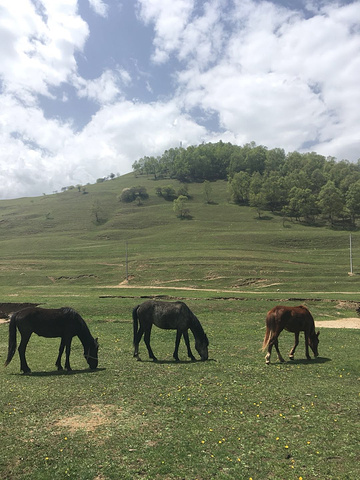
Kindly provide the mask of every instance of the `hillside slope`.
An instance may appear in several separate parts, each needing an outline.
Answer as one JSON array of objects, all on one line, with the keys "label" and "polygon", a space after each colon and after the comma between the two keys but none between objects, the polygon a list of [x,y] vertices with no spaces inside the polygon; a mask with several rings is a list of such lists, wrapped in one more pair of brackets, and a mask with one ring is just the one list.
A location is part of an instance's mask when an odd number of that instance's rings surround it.
[{"label": "hillside slope", "polygon": [[[333,291],[358,291],[358,276],[349,277],[349,233],[331,230],[327,227],[309,227],[287,221],[268,213],[261,218],[250,207],[240,207],[229,202],[226,181],[218,181],[211,184],[211,204],[206,203],[202,183],[189,184],[189,218],[181,220],[174,214],[172,202],[156,195],[156,188],[171,184],[177,192],[182,184],[173,180],[160,180],[128,174],[124,176],[86,187],[85,193],[77,188],[53,195],[0,201],[0,225],[1,237],[0,284],[9,286],[72,284],[70,285],[118,285],[126,279],[126,271],[131,285],[149,285],[241,290],[254,289],[265,291]],[[150,197],[140,205],[136,202],[128,204],[119,201],[118,196],[125,187],[144,185]],[[356,261],[358,233],[353,234],[353,254]]]}]

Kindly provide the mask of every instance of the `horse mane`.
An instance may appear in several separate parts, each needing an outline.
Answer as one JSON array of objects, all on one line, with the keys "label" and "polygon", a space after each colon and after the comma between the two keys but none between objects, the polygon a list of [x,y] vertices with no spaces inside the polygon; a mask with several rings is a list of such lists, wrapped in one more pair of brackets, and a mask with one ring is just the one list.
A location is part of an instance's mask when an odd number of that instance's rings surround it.
[{"label": "horse mane", "polygon": [[190,327],[191,330],[195,337],[199,338],[202,340],[207,340],[207,336],[200,322],[196,316],[197,315],[193,314],[190,310],[192,317],[192,323]]},{"label": "horse mane", "polygon": [[73,308],[69,307],[62,307],[61,309],[64,315],[71,316],[72,320],[78,323],[79,331],[78,335],[81,341],[84,342],[89,343],[94,340],[94,339],[86,323],[79,313],[74,310]]}]

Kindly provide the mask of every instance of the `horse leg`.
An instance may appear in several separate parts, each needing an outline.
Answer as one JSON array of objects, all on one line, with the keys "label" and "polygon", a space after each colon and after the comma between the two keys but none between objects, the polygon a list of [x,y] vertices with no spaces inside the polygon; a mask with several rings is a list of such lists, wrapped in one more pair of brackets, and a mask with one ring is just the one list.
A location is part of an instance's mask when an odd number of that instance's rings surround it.
[{"label": "horse leg", "polygon": [[281,354],[279,350],[278,343],[278,337],[276,337],[276,339],[274,343],[275,348],[278,356],[279,361],[283,363],[285,361]]},{"label": "horse leg", "polygon": [[305,351],[307,360],[311,360],[311,358],[309,352],[309,336],[307,331],[305,329],[304,335],[305,333]]},{"label": "horse leg", "polygon": [[133,356],[137,358],[137,360],[140,360],[139,353],[139,346],[144,330],[142,326],[141,325],[135,336],[134,341],[134,352]]},{"label": "horse leg", "polygon": [[70,356],[71,346],[72,338],[65,340],[65,350],[66,356],[65,367],[67,370],[68,371],[72,371],[69,360]]},{"label": "horse leg", "polygon": [[21,333],[21,340],[18,349],[20,360],[20,370],[24,372],[25,374],[27,373],[31,373],[31,371],[27,363],[25,355],[26,348],[32,333],[33,332],[27,333],[29,332],[25,332]]},{"label": "horse leg", "polygon": [[[270,364],[270,361],[272,349],[274,345],[277,345],[277,337],[274,336],[273,335],[269,341],[268,346],[268,351],[265,357],[265,360],[267,365]],[[276,346],[277,352],[278,350],[278,346]]]},{"label": "horse leg", "polygon": [[188,356],[191,360],[192,361],[196,361],[196,360],[194,356],[191,351],[189,337],[187,329],[183,334],[184,340],[187,348]]},{"label": "horse leg", "polygon": [[157,359],[154,354],[151,348],[150,343],[151,329],[151,325],[150,328],[147,329],[144,334],[144,341],[148,350],[150,360],[151,359],[153,359],[153,361],[157,361]]},{"label": "horse leg", "polygon": [[175,347],[173,355],[173,359],[174,358],[176,362],[179,362],[178,351],[181,338],[182,334],[183,333],[179,330],[177,330],[176,334]]},{"label": "horse leg", "polygon": [[297,345],[298,347],[299,341],[299,332],[296,332],[295,335],[295,341],[294,345],[289,354],[289,358],[292,360],[294,359],[294,355]]},{"label": "horse leg", "polygon": [[55,366],[57,367],[58,371],[62,371],[63,369],[62,365],[61,364],[61,359],[65,346],[65,341],[62,337],[61,340],[59,348],[59,354],[56,361]]}]

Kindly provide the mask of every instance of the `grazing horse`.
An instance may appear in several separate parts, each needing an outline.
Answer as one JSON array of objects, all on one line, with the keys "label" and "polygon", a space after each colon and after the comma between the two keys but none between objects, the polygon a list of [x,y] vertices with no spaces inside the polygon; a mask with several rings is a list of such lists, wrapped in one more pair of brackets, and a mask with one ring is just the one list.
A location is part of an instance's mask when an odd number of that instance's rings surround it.
[{"label": "grazing horse", "polygon": [[192,361],[196,361],[191,351],[188,333],[188,329],[192,330],[195,340],[195,347],[200,356],[203,361],[208,359],[208,348],[209,342],[205,333],[198,319],[184,302],[168,302],[149,300],[133,308],[134,356],[139,360],[139,344],[144,333],[144,340],[148,350],[149,356],[153,361],[157,361],[150,345],[150,337],[153,324],[162,329],[174,329],[177,331],[176,335],[175,348],[173,356],[176,361],[179,361],[178,350],[181,337],[183,335],[189,357]]},{"label": "grazing horse", "polygon": [[74,336],[78,336],[84,348],[84,356],[91,369],[96,369],[98,364],[98,341],[92,337],[90,331],[82,317],[75,311],[69,307],[64,307],[57,309],[46,309],[38,307],[29,307],[14,313],[11,317],[9,327],[9,339],[8,356],[4,366],[8,366],[16,351],[16,333],[18,328],[21,335],[21,341],[18,349],[19,353],[21,366],[20,369],[25,373],[30,373],[31,371],[27,363],[25,355],[26,347],[33,332],[40,336],[50,338],[61,337],[61,341],[59,349],[59,354],[55,364],[59,370],[63,370],[61,363],[61,358],[65,347],[66,349],[66,357],[65,368],[69,371],[71,371],[69,359],[72,339]]},{"label": "grazing horse", "polygon": [[299,332],[304,330],[305,338],[305,347],[307,360],[311,360],[309,353],[309,345],[311,348],[316,358],[318,355],[319,332],[315,334],[315,326],[313,318],[309,310],[304,306],[289,307],[285,306],[276,306],[267,313],[266,322],[266,331],[263,343],[263,350],[268,349],[266,356],[266,364],[270,364],[270,359],[272,347],[275,346],[279,361],[284,363],[284,360],[280,353],[278,346],[278,338],[282,330],[286,330],[295,334],[295,343],[289,354],[289,358],[293,361],[295,350],[299,342]]}]

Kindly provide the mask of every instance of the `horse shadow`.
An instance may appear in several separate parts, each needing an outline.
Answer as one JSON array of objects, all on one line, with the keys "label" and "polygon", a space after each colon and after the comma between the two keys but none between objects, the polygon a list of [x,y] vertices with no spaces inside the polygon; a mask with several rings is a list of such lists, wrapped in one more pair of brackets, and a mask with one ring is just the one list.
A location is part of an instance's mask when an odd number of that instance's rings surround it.
[{"label": "horse shadow", "polygon": [[28,373],[17,373],[13,375],[17,375],[24,376],[39,377],[46,377],[63,376],[67,376],[87,374],[93,374],[97,372],[104,371],[107,369],[105,368],[97,368],[95,369],[76,369],[69,371],[65,370],[43,371],[36,371]]},{"label": "horse shadow", "polygon": [[331,358],[323,357],[317,357],[310,360],[306,359],[307,358],[289,360],[283,363],[285,365],[306,365],[310,366],[316,364],[323,364],[333,360]]},{"label": "horse shadow", "polygon": [[139,358],[137,361],[141,363],[148,363],[160,365],[180,365],[187,364],[185,365],[195,364],[199,364],[211,362],[216,362],[216,360],[214,359],[209,359],[205,361],[200,360],[202,359],[190,360],[183,360],[175,361],[174,359],[162,360],[158,360],[154,361],[151,359],[146,359],[144,360]]}]

